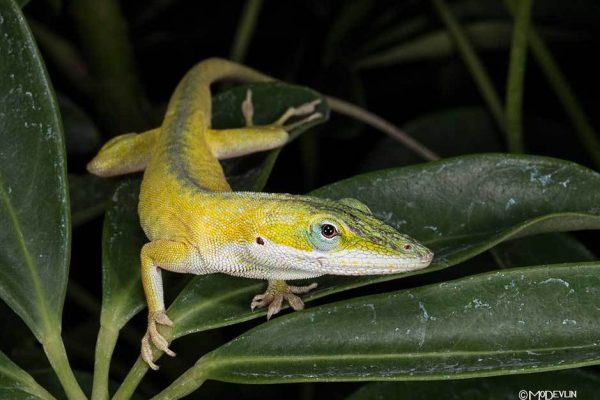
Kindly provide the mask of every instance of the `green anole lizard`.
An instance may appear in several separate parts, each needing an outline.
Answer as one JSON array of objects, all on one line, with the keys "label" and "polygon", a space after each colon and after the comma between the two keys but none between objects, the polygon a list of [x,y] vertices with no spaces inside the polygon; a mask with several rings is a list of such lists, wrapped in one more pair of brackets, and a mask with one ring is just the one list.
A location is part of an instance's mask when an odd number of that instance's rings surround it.
[{"label": "green anole lizard", "polygon": [[[250,95],[242,105],[247,127],[218,131],[210,129],[211,113],[210,83],[225,78],[247,81],[269,81],[273,79],[247,67],[220,59],[210,59],[196,65],[183,78],[173,94],[161,127],[139,135],[129,134],[118,136],[106,144],[88,166],[90,172],[104,177],[144,170],[138,209],[142,228],[150,241],[141,250],[141,276],[149,311],[147,332],[142,340],[141,356],[153,370],[158,368],[153,362],[151,345],[172,356],[167,340],[157,331],[157,324],[172,326],[165,310],[161,270],[195,274],[224,273],[242,277],[268,280],[268,290],[252,298],[251,307],[268,307],[268,319],[280,309],[285,299],[295,311],[305,306],[299,295],[316,287],[315,283],[302,287],[286,285],[285,280],[314,278],[325,274],[346,275],[392,274],[424,268],[430,264],[434,254],[421,244],[374,217],[366,205],[355,199],[330,200],[298,195],[249,192],[232,192],[218,160],[282,146],[287,140],[290,128],[318,117],[314,102],[290,109],[274,124],[263,126],[252,126],[253,109]],[[291,125],[284,125],[293,116],[303,116],[302,120]]]}]

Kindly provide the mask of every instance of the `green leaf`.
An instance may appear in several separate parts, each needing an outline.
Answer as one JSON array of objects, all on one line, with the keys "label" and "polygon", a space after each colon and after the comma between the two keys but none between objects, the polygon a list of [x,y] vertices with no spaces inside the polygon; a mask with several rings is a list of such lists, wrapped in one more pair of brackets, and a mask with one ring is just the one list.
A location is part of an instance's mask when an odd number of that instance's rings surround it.
[{"label": "green leaf", "polygon": [[[475,256],[510,238],[546,232],[600,228],[600,175],[577,164],[543,157],[493,154],[461,157],[408,167],[381,171],[354,177],[320,189],[311,194],[336,199],[353,197],[363,202],[381,219],[427,244],[436,254],[432,265],[425,269],[406,274],[364,277],[344,277],[326,276],[318,279],[319,287],[304,297],[309,300],[364,285],[442,269],[459,263]],[[166,337],[171,339],[191,333],[233,324],[265,315],[264,310],[252,312],[249,308],[251,297],[265,289],[264,282],[215,274],[195,277],[171,304],[168,313],[175,324],[174,328],[162,330]],[[140,380],[148,367],[138,359],[131,379]]]},{"label": "green leaf", "polygon": [[[600,228],[600,175],[574,163],[543,157],[496,154],[457,157],[431,163],[370,173],[336,183],[314,191],[313,195],[336,199],[354,197],[366,204],[376,216],[428,245],[436,253],[431,267],[402,276],[429,272],[457,264],[509,239],[541,233]],[[389,276],[348,278],[324,277],[328,291],[338,291],[344,288],[393,279],[398,276]]]},{"label": "green leaf", "polygon": [[49,334],[59,332],[67,279],[70,248],[70,223],[62,130],[59,113],[45,69],[29,30],[17,5],[12,0],[0,3],[0,31],[3,37],[0,43],[0,94],[0,198],[0,242],[2,246],[0,253],[0,296],[26,323],[42,343]]},{"label": "green leaf", "polygon": [[[576,391],[577,398],[588,399],[598,398],[598,387],[600,387],[600,377],[592,371],[583,369],[523,375],[437,382],[380,382],[367,384],[345,399],[347,400],[393,399],[397,400],[421,398],[474,400],[485,398],[491,400],[518,399],[519,392],[523,390],[535,392],[539,391],[554,390]],[[538,399],[537,394],[527,398]],[[565,395],[561,398],[570,398]]]},{"label": "green leaf", "polygon": [[281,317],[253,329],[205,356],[195,366],[196,377],[243,383],[261,383],[393,379],[398,380],[449,379],[562,369],[600,363],[600,352],[597,332],[600,328],[600,263],[540,266],[487,273],[443,283],[407,290],[354,299],[315,308]]},{"label": "green leaf", "polygon": [[55,398],[42,387],[28,374],[11,361],[4,353],[0,352],[0,398],[5,399],[12,399],[16,400],[27,399],[53,399]]},{"label": "green leaf", "polygon": [[[371,283],[395,279],[405,276],[424,273],[458,264],[510,238],[546,232],[596,228],[600,228],[600,175],[573,163],[540,157],[502,155],[498,154],[460,157],[437,162],[361,175],[317,190],[312,195],[337,199],[353,197],[367,204],[376,216],[428,245],[436,254],[432,265],[425,269],[406,274],[365,277],[342,277],[326,276],[319,279],[319,288],[304,297],[308,300]],[[173,302],[168,312],[176,327],[165,334],[172,338],[195,332],[244,321],[264,315],[263,311],[250,312],[249,306],[250,298],[264,289],[264,282],[230,277],[218,274],[194,278]]]},{"label": "green leaf", "polygon": [[[502,154],[459,157],[437,162],[361,175],[317,190],[313,195],[337,199],[353,197],[365,203],[381,219],[427,244],[436,254],[432,265],[425,269],[406,274],[363,277],[344,277],[326,276],[319,279],[319,288],[304,297],[308,300],[375,282],[385,281],[446,268],[473,257],[510,238],[545,232],[596,228],[600,227],[600,176],[592,171],[572,163],[540,157],[503,155]],[[249,304],[252,295],[264,290],[264,282],[230,277],[217,274],[194,278],[173,302],[168,312],[176,326],[165,334],[171,338],[264,316],[264,311],[250,311]]]},{"label": "green leaf", "polygon": [[[399,44],[368,55],[356,62],[360,68],[373,68],[446,57],[451,55],[456,51],[448,31],[444,30],[437,30],[423,34]],[[464,28],[473,46],[479,50],[496,50],[509,48],[512,35],[512,25],[510,21],[504,20],[485,20],[465,24]],[[581,40],[581,35],[564,30],[554,29],[542,29],[544,37],[550,41],[574,41]]]},{"label": "green leaf", "polygon": [[103,292],[101,318],[101,325],[109,326],[118,331],[125,325],[130,318],[142,309],[145,305],[141,283],[140,270],[140,249],[147,240],[141,228],[137,211],[140,180],[128,180],[119,185],[113,197],[105,217],[103,233]]}]

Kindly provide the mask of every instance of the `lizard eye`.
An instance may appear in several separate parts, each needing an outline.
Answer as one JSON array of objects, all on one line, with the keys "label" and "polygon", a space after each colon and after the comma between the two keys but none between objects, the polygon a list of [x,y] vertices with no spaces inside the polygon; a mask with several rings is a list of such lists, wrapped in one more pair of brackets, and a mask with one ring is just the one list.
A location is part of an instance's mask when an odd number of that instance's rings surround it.
[{"label": "lizard eye", "polygon": [[404,243],[403,248],[406,251],[410,251],[412,248],[413,247],[409,244],[405,244]]},{"label": "lizard eye", "polygon": [[321,233],[325,238],[330,239],[334,237],[338,234],[336,227],[330,224],[323,224],[321,227]]}]

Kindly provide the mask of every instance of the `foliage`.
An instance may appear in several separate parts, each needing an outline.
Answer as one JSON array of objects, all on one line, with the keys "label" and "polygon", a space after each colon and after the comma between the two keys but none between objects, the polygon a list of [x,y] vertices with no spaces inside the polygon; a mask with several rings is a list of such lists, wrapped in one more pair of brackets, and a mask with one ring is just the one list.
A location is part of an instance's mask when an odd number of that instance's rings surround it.
[{"label": "foliage", "polygon": [[[572,389],[588,394],[600,378],[590,366],[599,364],[600,267],[594,254],[600,220],[600,175],[588,167],[600,165],[598,136],[584,107],[598,99],[575,96],[576,89],[594,74],[569,82],[559,66],[574,55],[563,50],[574,43],[594,45],[595,3],[585,0],[570,7],[530,2],[463,1],[401,2],[305,2],[303,6],[248,0],[235,28],[217,5],[154,1],[142,9],[126,2],[82,0],[69,5],[59,0],[0,1],[0,296],[5,303],[0,321],[10,327],[0,334],[0,397],[22,399],[135,397],[180,398],[209,381],[198,393],[220,398],[289,398],[402,398],[406,396],[446,398],[516,397],[520,389]],[[265,283],[222,275],[166,276],[168,314],[176,325],[161,331],[179,354],[175,359],[161,359],[162,370],[143,381],[149,368],[138,358],[130,369],[127,363],[139,354],[145,303],[140,283],[139,250],[146,241],[136,213],[141,176],[106,180],[85,175],[83,167],[102,142],[124,130],[144,130],[159,125],[171,90],[185,69],[211,53],[211,40],[225,47],[233,36],[232,59],[247,59],[267,72],[360,103],[369,98],[369,106],[407,129],[399,132],[440,155],[441,160],[424,163],[403,144],[347,121],[328,117],[341,104],[307,87],[282,82],[220,87],[213,99],[213,127],[226,128],[244,125],[240,105],[249,86],[253,91],[256,123],[272,122],[288,107],[321,98],[322,119],[291,133],[295,141],[285,148],[223,162],[228,179],[236,190],[288,191],[335,199],[354,197],[366,203],[377,217],[425,243],[437,255],[428,269],[392,276],[318,278],[319,288],[305,296],[307,309],[264,321],[265,311],[250,311],[249,301]],[[323,32],[306,32],[303,41],[274,51],[268,33],[271,29],[289,35],[307,31],[304,23],[290,19],[287,7],[294,8],[300,19],[316,21]],[[184,21],[192,14],[201,16],[197,31],[184,33],[199,43],[188,43],[179,34],[183,22],[160,39],[160,21]],[[320,385],[316,392],[311,382],[379,381],[386,383]],[[574,132],[553,112],[563,108]],[[531,68],[539,68],[547,81],[529,77]],[[365,122],[365,112],[353,110],[344,112]],[[72,29],[56,28],[71,14]],[[240,388],[239,383],[283,385]],[[166,69],[152,62],[159,58],[170,62]],[[503,72],[490,61],[503,58]],[[562,48],[554,55],[547,42]],[[41,46],[50,74],[36,46]],[[61,93],[58,103],[51,80]],[[547,100],[552,90],[559,101]]]}]

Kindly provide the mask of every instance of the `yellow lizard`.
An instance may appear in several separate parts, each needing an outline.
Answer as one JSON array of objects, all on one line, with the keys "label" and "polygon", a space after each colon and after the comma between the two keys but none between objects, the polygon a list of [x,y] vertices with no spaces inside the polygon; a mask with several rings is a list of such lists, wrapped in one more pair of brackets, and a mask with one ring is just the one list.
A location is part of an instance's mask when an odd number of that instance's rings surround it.
[{"label": "yellow lizard", "polygon": [[427,248],[374,217],[367,206],[355,199],[334,201],[306,196],[249,192],[232,192],[218,160],[282,146],[287,141],[290,125],[284,125],[291,116],[305,116],[297,125],[317,117],[315,110],[316,102],[290,109],[275,123],[265,126],[252,126],[252,102],[249,96],[242,106],[248,127],[220,131],[210,130],[211,112],[210,84],[217,80],[227,78],[246,81],[268,81],[273,79],[246,67],[222,59],[210,59],[196,65],[182,79],[171,98],[162,126],[146,133],[121,135],[106,144],[88,166],[89,172],[103,176],[117,175],[145,169],[140,194],[138,210],[142,227],[150,241],[141,250],[141,277],[148,305],[148,329],[142,341],[142,357],[152,369],[158,368],[153,362],[151,344],[171,356],[175,355],[168,347],[168,342],[157,330],[156,324],[173,325],[165,312],[161,270],[196,274],[223,273],[243,277],[268,280],[268,289],[252,299],[251,307],[268,307],[268,318],[279,311],[285,299],[295,311],[305,306],[298,295],[315,288],[316,284],[300,287],[287,285],[285,280],[314,278],[326,274],[349,275],[391,274],[424,268],[430,264],[433,254]]}]

